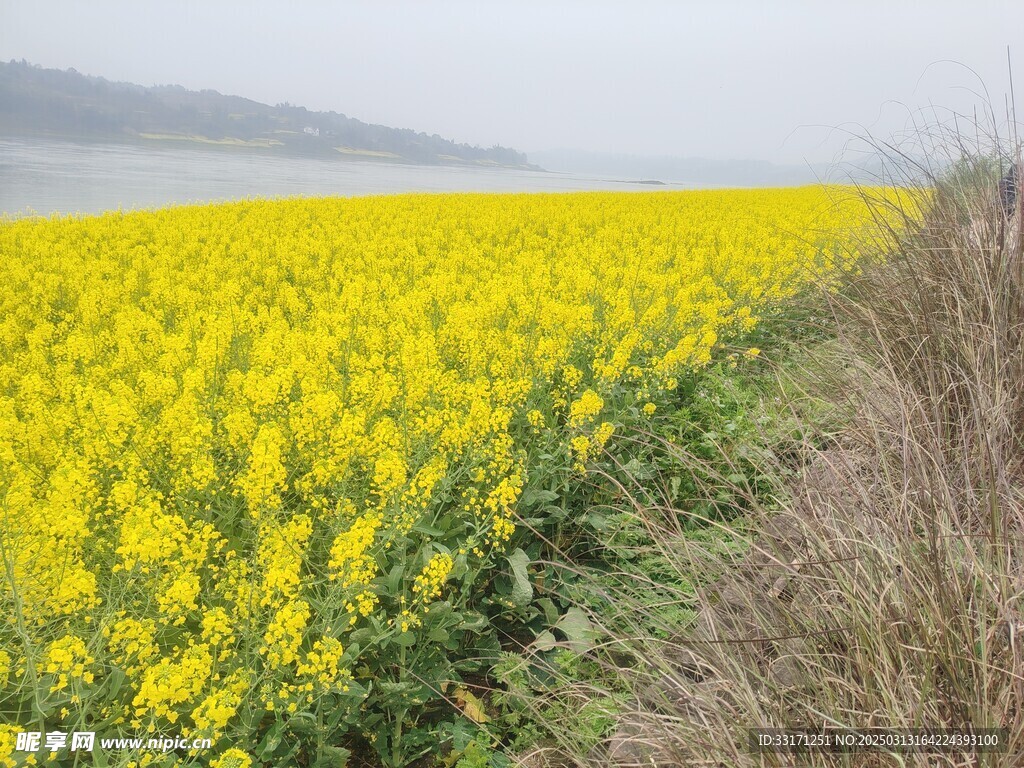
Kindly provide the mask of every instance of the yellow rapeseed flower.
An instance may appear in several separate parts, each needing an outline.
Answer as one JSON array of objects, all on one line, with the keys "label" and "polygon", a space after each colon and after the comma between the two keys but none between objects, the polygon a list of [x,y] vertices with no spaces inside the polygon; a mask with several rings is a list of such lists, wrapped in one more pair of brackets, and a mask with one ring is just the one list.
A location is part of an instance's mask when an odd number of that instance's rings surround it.
[{"label": "yellow rapeseed flower", "polygon": [[[366,650],[350,666],[366,676],[382,673],[372,639],[349,643],[344,633],[389,627],[411,632],[446,596],[454,602],[465,590],[444,586],[469,573],[488,584],[508,551],[529,535],[517,509],[538,473],[538,462],[558,461],[577,474],[598,462],[617,426],[672,401],[668,394],[826,268],[852,268],[851,232],[874,225],[870,210],[842,188],[631,194],[441,195],[253,201],[79,217],[0,221],[0,505],[6,510],[0,538],[6,560],[0,594],[16,596],[27,644],[40,648],[44,683],[141,731],[168,732],[170,723],[217,732],[243,727],[233,713],[250,699],[277,713],[352,688],[341,648]],[[9,644],[0,657],[0,674],[24,686],[26,663]],[[215,768],[250,768],[252,758],[231,748],[212,761]],[[90,684],[115,669],[126,676],[122,686]],[[0,726],[0,765],[10,758],[9,731]],[[434,553],[425,566],[414,559],[429,546]]]}]

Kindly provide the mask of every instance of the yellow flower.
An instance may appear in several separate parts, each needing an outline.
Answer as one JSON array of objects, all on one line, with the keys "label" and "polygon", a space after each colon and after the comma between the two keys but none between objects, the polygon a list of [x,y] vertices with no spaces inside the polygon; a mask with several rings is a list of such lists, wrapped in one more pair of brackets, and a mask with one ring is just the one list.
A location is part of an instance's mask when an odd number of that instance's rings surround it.
[{"label": "yellow flower", "polygon": [[[464,565],[489,584],[503,549],[529,537],[517,510],[539,456],[559,457],[571,472],[585,473],[637,405],[650,418],[662,398],[727,347],[737,347],[765,314],[819,275],[855,268],[851,233],[872,223],[872,211],[839,187],[656,194],[444,195],[251,201],[85,217],[0,221],[0,504],[5,510],[0,546],[6,554],[0,594],[17,594],[28,642],[41,650],[42,685],[60,692],[73,718],[76,695],[110,721],[153,733],[190,728],[252,736],[236,713],[247,700],[273,711],[311,711],[351,685],[339,638],[362,622],[375,638],[420,627]],[[27,687],[27,664],[9,643],[0,654],[0,684]],[[351,666],[370,678],[381,673],[382,657],[366,645]],[[254,759],[234,748],[213,760],[215,768],[250,768]],[[442,542],[460,554],[441,554],[436,529],[442,522],[465,537]],[[90,685],[101,669],[125,678],[121,687]],[[392,574],[411,591],[392,604]],[[4,765],[10,732],[0,727],[0,766]],[[434,554],[425,565],[411,559],[428,548]]]},{"label": "yellow flower", "polygon": [[87,648],[84,639],[74,635],[67,635],[52,642],[49,646],[46,653],[44,669],[47,673],[56,676],[56,681],[50,688],[50,692],[62,690],[71,682],[79,681],[89,683],[93,682],[93,673],[87,669],[94,661]]},{"label": "yellow flower", "polygon": [[615,430],[614,425],[608,422],[604,422],[596,428],[592,436],[593,445],[598,448],[603,448]]},{"label": "yellow flower", "polygon": [[603,399],[592,390],[588,389],[576,400],[570,405],[570,413],[569,424],[573,427],[578,427],[593,420],[596,415],[601,411],[604,406]]},{"label": "yellow flower", "polygon": [[418,601],[425,604],[441,596],[442,586],[452,569],[454,562],[450,555],[438,553],[432,556],[430,560],[414,580],[412,590]]},{"label": "yellow flower", "polygon": [[335,538],[331,551],[330,566],[331,570],[330,578],[339,580],[343,588],[367,584],[372,580],[377,570],[377,565],[371,550],[377,530],[383,525],[383,517],[379,513],[369,512],[354,521],[349,529],[341,533]]},{"label": "yellow flower", "polygon": [[310,606],[304,601],[298,600],[287,603],[277,611],[264,636],[265,647],[262,649],[272,669],[290,664],[297,659],[299,651],[310,614]]},{"label": "yellow flower", "polygon": [[586,473],[586,464],[588,460],[592,446],[590,438],[586,436],[581,435],[572,439],[570,442],[571,451],[575,458],[573,466],[576,472],[582,473]]},{"label": "yellow flower", "polygon": [[219,757],[210,763],[211,768],[252,768],[253,763],[251,758],[248,754],[237,748],[229,748]]}]

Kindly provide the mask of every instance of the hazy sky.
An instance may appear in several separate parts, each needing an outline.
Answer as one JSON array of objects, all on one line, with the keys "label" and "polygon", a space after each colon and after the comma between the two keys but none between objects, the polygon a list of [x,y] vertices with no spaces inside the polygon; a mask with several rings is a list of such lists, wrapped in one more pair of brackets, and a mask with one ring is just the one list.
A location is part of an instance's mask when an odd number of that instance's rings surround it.
[{"label": "hazy sky", "polygon": [[34,63],[148,85],[177,83],[192,89],[210,88],[273,104],[283,101],[486,146],[497,143],[526,151],[557,148],[718,158],[758,158],[781,162],[830,160],[839,136],[818,125],[885,134],[905,127],[909,110],[932,105],[971,113],[983,84],[965,66],[977,71],[1002,114],[1008,86],[1006,46],[1010,44],[1019,93],[1024,100],[1024,2],[958,1],[762,2],[534,2],[527,0],[456,2],[271,2],[267,0],[223,1],[0,0],[0,60],[24,58]]}]

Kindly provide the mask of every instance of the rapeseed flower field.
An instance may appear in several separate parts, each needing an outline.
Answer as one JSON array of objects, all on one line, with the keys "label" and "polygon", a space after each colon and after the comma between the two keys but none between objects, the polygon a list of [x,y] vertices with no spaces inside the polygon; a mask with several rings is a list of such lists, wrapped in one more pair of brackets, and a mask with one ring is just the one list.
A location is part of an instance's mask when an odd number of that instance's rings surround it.
[{"label": "rapeseed flower field", "polygon": [[567,482],[600,461],[608,441],[671,408],[678,384],[818,274],[853,263],[852,234],[871,223],[866,207],[842,188],[793,190],[535,195],[417,195],[373,198],[251,201],[79,218],[27,219],[0,224],[0,599],[0,765],[17,765],[16,731],[64,731],[210,737],[210,751],[110,753],[108,765],[338,765],[352,745],[365,744],[390,766],[424,753],[412,726],[432,712],[448,711],[464,676],[481,672],[502,646],[491,621],[501,610],[513,616],[534,598],[522,544],[532,535],[521,516],[542,514],[557,475]]}]

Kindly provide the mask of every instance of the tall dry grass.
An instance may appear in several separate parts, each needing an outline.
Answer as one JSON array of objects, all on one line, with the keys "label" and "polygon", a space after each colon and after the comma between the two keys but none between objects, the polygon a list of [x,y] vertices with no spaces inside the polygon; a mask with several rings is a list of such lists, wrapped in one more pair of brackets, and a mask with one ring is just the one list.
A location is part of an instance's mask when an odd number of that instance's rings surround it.
[{"label": "tall dry grass", "polygon": [[[812,361],[785,387],[794,416],[803,422],[798,444],[766,453],[759,471],[777,480],[774,494],[737,485],[727,461],[699,467],[710,498],[724,486],[745,506],[742,529],[702,520],[750,546],[732,557],[692,537],[693,509],[649,504],[650,487],[617,480],[624,507],[648,533],[647,548],[678,574],[677,603],[693,608],[693,621],[679,622],[679,611],[652,612],[636,601],[635,590],[604,595],[616,609],[593,613],[609,634],[607,665],[630,694],[610,738],[588,747],[563,727],[554,729],[546,751],[550,763],[631,766],[879,765],[1024,766],[1024,271],[1018,212],[1008,217],[997,194],[992,159],[967,156],[932,180],[914,213],[880,231],[875,254],[838,292],[822,294],[834,341],[811,350]],[[1006,728],[1007,739],[1000,753],[794,755],[751,752],[747,728]],[[609,692],[570,686],[558,694],[583,703],[608,699]],[[827,404],[828,420],[815,422],[794,391]],[[682,467],[694,467],[695,458],[681,446],[662,445]]]}]

